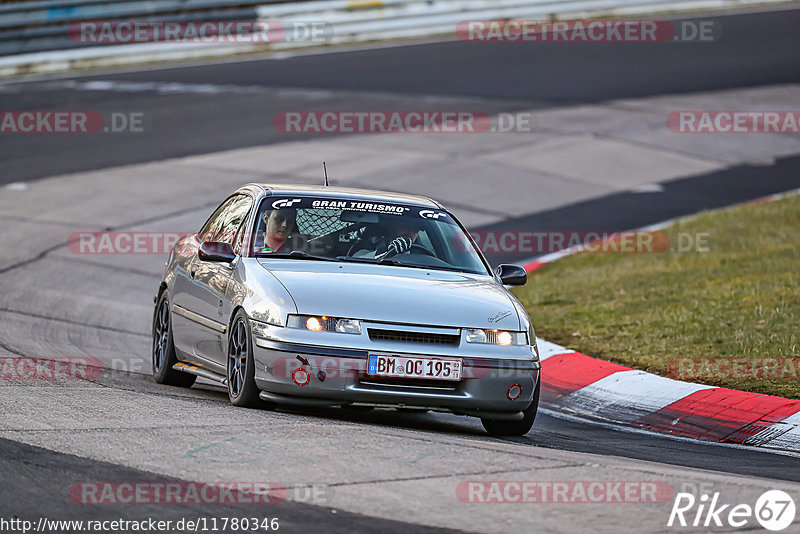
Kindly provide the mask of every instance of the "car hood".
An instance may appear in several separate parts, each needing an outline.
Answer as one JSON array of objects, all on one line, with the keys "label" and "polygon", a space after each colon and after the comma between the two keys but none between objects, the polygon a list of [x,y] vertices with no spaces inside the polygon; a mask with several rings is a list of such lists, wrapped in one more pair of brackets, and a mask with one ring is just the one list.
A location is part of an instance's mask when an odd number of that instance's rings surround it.
[{"label": "car hood", "polygon": [[520,330],[520,321],[508,292],[490,277],[463,273],[392,266],[282,259],[259,259],[260,264],[274,275],[286,288],[294,300],[299,313],[303,314],[353,318],[371,321],[458,327],[493,328]]}]

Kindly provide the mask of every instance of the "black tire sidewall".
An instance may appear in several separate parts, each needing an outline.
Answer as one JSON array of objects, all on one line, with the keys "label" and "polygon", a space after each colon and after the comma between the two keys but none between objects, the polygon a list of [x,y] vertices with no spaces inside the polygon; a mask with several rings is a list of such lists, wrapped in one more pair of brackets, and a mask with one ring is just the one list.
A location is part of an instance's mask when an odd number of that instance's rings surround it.
[{"label": "black tire sidewall", "polygon": [[[153,365],[153,371],[152,375],[155,381],[160,384],[170,385],[180,387],[191,387],[196,380],[196,376],[173,369],[173,367],[178,361],[177,355],[174,344],[173,335],[171,311],[169,308],[169,298],[166,288],[159,296],[154,312],[153,320],[151,346],[151,365]],[[168,333],[167,348],[162,366],[158,371],[154,367],[154,348],[153,344],[159,312],[164,301],[167,302],[168,309],[167,318],[169,331]]]},{"label": "black tire sidewall", "polygon": [[173,341],[171,315],[168,311],[168,326],[169,330],[168,335],[167,346],[161,368],[155,370],[155,348],[154,344],[158,319],[160,310],[164,302],[169,306],[169,302],[167,292],[163,291],[159,297],[154,312],[152,330],[151,354],[153,370],[153,376],[157,383],[163,383],[167,381],[171,368],[177,361]]},{"label": "black tire sidewall", "polygon": [[255,382],[255,356],[253,339],[248,317],[241,308],[235,315],[231,325],[227,341],[228,343],[226,350],[226,369],[228,368],[230,356],[231,335],[234,335],[237,325],[241,320],[244,324],[248,347],[248,354],[245,366],[242,388],[238,396],[234,397],[231,392],[229,371],[227,371],[228,384],[227,387],[230,403],[236,406],[247,407],[256,407],[260,406],[261,402],[259,395],[260,391]]},{"label": "black tire sidewall", "polygon": [[523,412],[524,416],[522,420],[518,421],[510,421],[487,419],[481,419],[482,424],[487,432],[491,435],[496,436],[522,436],[528,433],[532,429],[538,410],[541,380],[541,375],[534,392],[533,400],[529,406]]}]

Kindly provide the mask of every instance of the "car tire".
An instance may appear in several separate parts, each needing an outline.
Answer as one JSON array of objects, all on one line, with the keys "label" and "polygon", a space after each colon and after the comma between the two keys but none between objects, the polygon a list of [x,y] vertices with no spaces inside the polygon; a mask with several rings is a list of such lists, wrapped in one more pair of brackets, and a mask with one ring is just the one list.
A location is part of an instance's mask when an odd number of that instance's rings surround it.
[{"label": "car tire", "polygon": [[540,387],[540,381],[535,388],[533,400],[529,407],[523,411],[524,416],[522,420],[516,421],[499,420],[493,419],[481,418],[482,424],[487,433],[493,436],[523,436],[531,430],[538,410]]},{"label": "car tire", "polygon": [[263,407],[267,405],[259,397],[260,391],[255,382],[255,366],[252,335],[248,318],[244,311],[240,309],[236,314],[232,322],[228,337],[227,364],[227,386],[230,403],[235,406],[252,408]]},{"label": "car tire", "polygon": [[173,340],[170,308],[167,291],[165,289],[159,296],[154,311],[152,334],[153,334],[152,355],[152,369],[155,382],[162,384],[188,388],[194,384],[196,379],[195,375],[175,370],[173,366],[178,362]]}]

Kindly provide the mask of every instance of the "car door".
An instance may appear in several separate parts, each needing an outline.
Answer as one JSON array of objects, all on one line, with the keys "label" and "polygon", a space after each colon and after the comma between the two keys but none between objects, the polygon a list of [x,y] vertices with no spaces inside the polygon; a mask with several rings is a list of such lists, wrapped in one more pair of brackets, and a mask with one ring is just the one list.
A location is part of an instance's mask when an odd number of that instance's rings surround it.
[{"label": "car door", "polygon": [[[206,320],[198,332],[194,348],[195,355],[211,364],[219,366],[219,371],[224,371],[226,360],[224,350],[225,345],[224,340],[227,330],[227,318],[224,311],[230,308],[224,302],[226,291],[239,257],[233,262],[209,262],[196,258],[194,266],[194,274],[191,292],[194,311]],[[204,237],[205,241],[225,242],[234,246],[238,231],[247,219],[255,201],[248,195],[239,195],[230,205],[222,216],[222,223],[217,232],[208,237]]]},{"label": "car door", "polygon": [[[186,289],[180,300],[175,297],[175,302],[183,307],[182,314],[191,324],[187,330],[186,343],[191,346],[192,360],[220,372],[224,372],[224,338],[227,326],[223,311],[228,308],[224,304],[226,289],[238,259],[231,263],[203,261],[198,257],[195,249],[186,267]],[[246,194],[239,194],[231,197],[223,204],[206,224],[199,234],[197,243],[208,241],[226,242],[233,245],[238,231],[247,219],[254,204],[253,198]]]},{"label": "car door", "polygon": [[176,256],[174,268],[174,281],[172,289],[172,317],[173,339],[180,358],[195,361],[194,350],[200,326],[195,315],[198,304],[192,300],[196,297],[193,290],[194,282],[194,277],[192,273],[196,271],[197,253],[203,238],[217,233],[224,223],[224,217],[232,204],[240,195],[232,195],[220,204],[203,225],[197,234],[185,238],[176,250]]}]

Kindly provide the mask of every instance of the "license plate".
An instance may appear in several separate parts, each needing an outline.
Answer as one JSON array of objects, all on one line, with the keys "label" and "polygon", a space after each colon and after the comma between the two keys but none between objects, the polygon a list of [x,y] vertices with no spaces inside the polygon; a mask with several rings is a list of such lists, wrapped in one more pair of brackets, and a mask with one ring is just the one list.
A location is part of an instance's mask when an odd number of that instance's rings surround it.
[{"label": "license plate", "polygon": [[375,355],[369,355],[367,374],[377,376],[409,378],[415,378],[457,381],[461,379],[461,360],[455,359],[441,359]]}]

